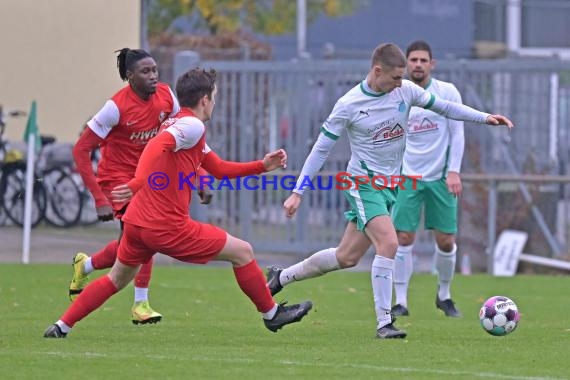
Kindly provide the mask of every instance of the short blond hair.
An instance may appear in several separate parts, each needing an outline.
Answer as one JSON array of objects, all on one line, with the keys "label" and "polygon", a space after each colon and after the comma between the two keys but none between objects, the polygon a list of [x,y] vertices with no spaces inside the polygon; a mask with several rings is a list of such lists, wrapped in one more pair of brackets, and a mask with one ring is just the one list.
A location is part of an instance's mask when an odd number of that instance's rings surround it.
[{"label": "short blond hair", "polygon": [[374,50],[372,54],[371,63],[371,67],[378,65],[383,67],[390,68],[405,68],[407,63],[406,58],[404,54],[400,48],[396,45],[392,43],[385,43],[377,46]]}]

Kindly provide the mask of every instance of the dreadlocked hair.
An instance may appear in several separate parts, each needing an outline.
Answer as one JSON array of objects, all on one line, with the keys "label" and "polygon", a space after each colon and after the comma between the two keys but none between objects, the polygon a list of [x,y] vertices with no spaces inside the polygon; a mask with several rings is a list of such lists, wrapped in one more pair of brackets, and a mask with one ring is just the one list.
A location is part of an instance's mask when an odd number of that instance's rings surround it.
[{"label": "dreadlocked hair", "polygon": [[115,53],[119,53],[117,57],[117,65],[119,72],[120,77],[123,81],[127,81],[127,71],[132,69],[134,65],[140,60],[151,56],[149,53],[142,49],[134,49],[125,48],[115,51]]}]

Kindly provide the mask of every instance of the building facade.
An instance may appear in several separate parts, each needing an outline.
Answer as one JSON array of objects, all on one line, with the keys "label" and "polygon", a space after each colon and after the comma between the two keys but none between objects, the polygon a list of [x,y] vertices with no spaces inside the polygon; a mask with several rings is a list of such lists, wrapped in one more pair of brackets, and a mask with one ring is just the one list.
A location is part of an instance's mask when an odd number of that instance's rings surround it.
[{"label": "building facade", "polygon": [[[124,47],[138,48],[140,44],[140,0],[100,0],[96,1],[80,0],[71,1],[65,0],[38,1],[34,0],[3,0],[0,5],[0,43],[3,60],[0,72],[0,103],[7,109],[20,109],[28,111],[32,100],[37,100],[39,133],[53,135],[60,141],[72,142],[76,140],[85,122],[103,105],[107,98],[123,85],[118,74],[114,51]],[[15,140],[22,139],[26,119],[8,119],[7,138]]]}]

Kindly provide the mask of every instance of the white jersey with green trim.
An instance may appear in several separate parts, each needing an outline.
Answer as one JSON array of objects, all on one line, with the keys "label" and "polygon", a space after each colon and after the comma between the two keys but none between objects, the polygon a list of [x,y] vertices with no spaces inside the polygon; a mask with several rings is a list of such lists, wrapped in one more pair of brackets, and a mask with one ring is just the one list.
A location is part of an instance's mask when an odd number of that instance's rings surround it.
[{"label": "white jersey with green trim", "polygon": [[352,154],[346,171],[352,175],[367,175],[371,177],[378,175],[390,176],[399,174],[405,147],[406,131],[408,115],[412,106],[429,106],[433,101],[433,95],[407,80],[403,80],[402,86],[388,93],[381,93],[373,92],[363,81],[338,100],[332,112],[323,125],[321,131],[328,137],[337,140],[346,129]]},{"label": "white jersey with green trim", "polygon": [[[423,181],[435,181],[446,177],[448,170],[459,172],[464,149],[464,127],[463,122],[449,119],[435,112],[418,107],[412,107],[409,116],[408,129],[405,152],[403,158],[402,174],[409,175],[421,175]],[[425,89],[440,99],[461,103],[462,99],[456,87],[450,83],[431,78]]]},{"label": "white jersey with green trim", "polygon": [[402,80],[402,86],[393,90],[389,93],[380,93],[372,91],[364,80],[353,88],[337,101],[331,113],[321,128],[320,134],[304,164],[293,192],[300,194],[309,186],[312,179],[321,168],[338,139],[346,129],[351,149],[351,157],[346,171],[352,176],[361,176],[376,177],[378,186],[391,185],[384,183],[382,176],[387,177],[400,174],[405,145],[405,139],[409,113],[412,106],[417,106],[432,110],[453,119],[485,123],[489,114],[478,111],[464,105],[437,98],[432,94],[408,80]]}]

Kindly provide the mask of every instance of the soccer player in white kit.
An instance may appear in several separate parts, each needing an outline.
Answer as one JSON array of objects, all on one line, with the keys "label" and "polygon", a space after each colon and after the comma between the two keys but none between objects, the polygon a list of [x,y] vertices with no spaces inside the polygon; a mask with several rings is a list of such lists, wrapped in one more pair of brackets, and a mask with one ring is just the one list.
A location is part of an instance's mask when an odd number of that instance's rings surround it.
[{"label": "soccer player in white kit", "polygon": [[[419,226],[421,210],[424,209],[424,228],[433,230],[436,243],[435,248],[435,266],[439,280],[438,293],[435,299],[436,307],[442,310],[446,316],[455,317],[462,316],[451,299],[450,286],[454,274],[457,248],[455,241],[455,235],[457,231],[457,197],[461,194],[462,186],[459,174],[464,150],[464,135],[463,122],[449,119],[431,111],[418,107],[413,107],[410,112],[407,137],[402,170],[403,175],[422,176],[415,189],[405,186],[399,190],[393,212],[393,222],[397,232],[398,246],[394,264],[394,286],[396,303],[392,308],[392,315],[409,315],[407,300],[408,287],[413,270],[412,250],[416,232]],[[430,44],[420,40],[410,44],[406,51],[408,77],[415,83],[439,98],[461,103],[461,96],[453,84],[435,79],[430,75],[434,65]]]},{"label": "soccer player in white kit", "polygon": [[344,214],[349,223],[338,247],[321,250],[299,263],[287,268],[269,267],[267,284],[274,295],[292,281],[298,281],[322,275],[328,272],[355,266],[370,246],[374,244],[375,254],[371,271],[372,286],[377,318],[376,337],[381,338],[405,338],[406,332],[395,328],[391,314],[392,276],[398,243],[390,212],[396,198],[395,182],[380,180],[398,177],[403,158],[408,115],[412,106],[423,107],[455,119],[512,127],[512,122],[502,115],[489,115],[460,104],[440,99],[408,80],[403,80],[407,58],[395,44],[381,44],[373,51],[370,69],[365,79],[338,100],[329,116],[322,126],[318,138],[305,162],[295,188],[284,204],[286,215],[292,218],[301,204],[304,184],[307,178],[313,178],[323,165],[335,143],[346,129],[351,149],[351,157],[346,171],[349,175],[342,180],[352,184],[344,193],[352,208]]}]

